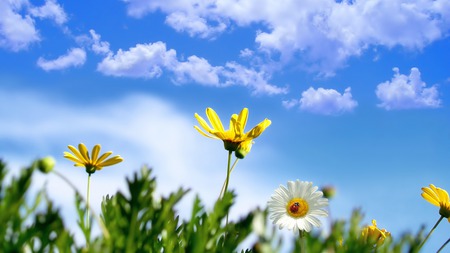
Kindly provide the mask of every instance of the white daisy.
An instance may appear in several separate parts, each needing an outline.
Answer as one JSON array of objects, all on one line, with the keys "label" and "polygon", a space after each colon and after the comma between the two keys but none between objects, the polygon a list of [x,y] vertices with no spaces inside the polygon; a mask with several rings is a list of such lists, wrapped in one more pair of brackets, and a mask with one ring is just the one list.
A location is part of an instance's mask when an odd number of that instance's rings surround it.
[{"label": "white daisy", "polygon": [[313,185],[312,182],[298,181],[288,181],[287,188],[282,185],[277,189],[268,202],[269,213],[274,225],[275,223],[281,229],[285,227],[290,230],[298,231],[300,230],[308,232],[312,229],[312,226],[320,227],[321,223],[319,219],[315,216],[328,216],[328,212],[324,209],[328,204],[328,199],[324,198],[322,191],[317,191],[318,187]]}]

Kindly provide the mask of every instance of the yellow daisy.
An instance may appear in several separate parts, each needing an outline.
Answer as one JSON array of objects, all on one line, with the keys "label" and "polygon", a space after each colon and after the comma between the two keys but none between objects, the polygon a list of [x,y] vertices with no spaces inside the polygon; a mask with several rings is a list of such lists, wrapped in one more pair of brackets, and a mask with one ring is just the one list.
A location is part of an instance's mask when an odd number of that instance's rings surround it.
[{"label": "yellow daisy", "polygon": [[381,246],[384,242],[386,238],[391,236],[390,232],[389,232],[385,229],[379,229],[377,226],[376,220],[372,220],[372,225],[364,227],[362,231],[362,238],[363,238],[365,242],[370,243],[375,245],[373,246]]},{"label": "yellow daisy", "polygon": [[448,219],[449,223],[450,221],[450,205],[449,194],[443,189],[436,187],[432,184],[430,184],[430,187],[422,187],[422,192],[421,196],[430,203],[438,207],[440,207],[439,212],[440,215]]},{"label": "yellow daisy", "polygon": [[83,143],[78,144],[78,149],[71,145],[68,145],[68,147],[73,153],[64,152],[64,157],[74,162],[74,166],[84,167],[86,168],[86,172],[90,174],[95,173],[96,170],[100,170],[104,167],[113,165],[122,162],[123,158],[119,155],[117,155],[106,160],[112,153],[112,151],[109,151],[103,154],[99,157],[101,147],[99,143],[93,147],[91,157],[86,147]]},{"label": "yellow daisy", "polygon": [[223,140],[225,149],[229,151],[236,151],[242,142],[247,142],[245,146],[245,151],[249,151],[251,147],[251,141],[259,136],[272,122],[266,118],[256,126],[246,133],[244,129],[246,125],[248,116],[248,109],[244,108],[239,115],[233,114],[230,120],[229,129],[225,130],[219,117],[215,111],[211,108],[206,108],[206,115],[212,127],[200,116],[195,112],[195,117],[204,131],[197,126],[193,126],[204,136],[210,138]]}]

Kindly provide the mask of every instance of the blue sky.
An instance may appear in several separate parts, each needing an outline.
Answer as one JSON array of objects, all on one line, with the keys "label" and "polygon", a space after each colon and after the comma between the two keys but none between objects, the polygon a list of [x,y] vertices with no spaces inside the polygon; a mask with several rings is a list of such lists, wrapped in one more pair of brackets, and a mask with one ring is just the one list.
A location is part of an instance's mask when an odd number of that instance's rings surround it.
[{"label": "blue sky", "polygon": [[[192,188],[191,199],[196,193],[211,204],[219,193],[225,172],[226,154],[220,142],[204,138],[194,130],[196,112],[203,116],[207,107],[213,107],[224,121],[244,107],[249,107],[248,129],[266,118],[272,119],[272,125],[257,139],[250,154],[240,162],[232,177],[231,187],[237,191],[238,199],[233,211],[235,217],[252,208],[265,205],[273,190],[287,181],[297,179],[311,181],[320,186],[330,184],[337,188],[337,197],[330,202],[333,218],[347,218],[353,208],[361,207],[366,214],[365,224],[376,218],[379,225],[397,234],[406,231],[417,231],[421,225],[432,226],[438,217],[437,209],[420,198],[421,187],[432,183],[449,191],[450,89],[450,4],[447,0],[397,1],[378,0],[354,1],[311,0],[259,1],[214,0],[202,1],[128,0],[107,1],[6,0],[0,3],[0,154],[15,171],[39,156],[52,155],[57,158],[59,171],[74,179],[81,190],[85,188],[85,171],[75,168],[61,157],[68,144],[84,143],[89,147],[101,142],[104,151],[112,150],[126,159],[123,163],[93,175],[93,200],[99,203],[102,196],[124,188],[124,175],[130,175],[144,163],[152,166],[163,194],[182,186]],[[45,183],[70,219],[73,207],[70,191],[56,177],[38,177],[36,188]],[[430,250],[436,250],[447,238],[449,224],[443,223],[430,241]],[[188,209],[189,203],[180,205],[181,210]]]}]

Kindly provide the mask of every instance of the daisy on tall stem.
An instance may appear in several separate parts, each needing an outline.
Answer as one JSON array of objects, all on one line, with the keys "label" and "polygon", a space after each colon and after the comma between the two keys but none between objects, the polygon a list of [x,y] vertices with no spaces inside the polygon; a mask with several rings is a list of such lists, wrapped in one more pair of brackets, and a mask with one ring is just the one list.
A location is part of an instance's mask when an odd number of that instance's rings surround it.
[{"label": "daisy on tall stem", "polygon": [[[221,140],[223,141],[225,150],[228,150],[228,157],[226,178],[218,198],[222,198],[225,193],[228,189],[230,174],[234,169],[239,159],[243,159],[250,151],[253,144],[253,139],[259,137],[271,123],[270,119],[265,119],[249,131],[245,132],[248,116],[248,108],[243,108],[239,114],[233,114],[230,120],[229,129],[225,130],[219,117],[215,111],[211,108],[206,108],[206,114],[211,126],[200,116],[195,112],[195,117],[202,128],[195,126],[194,127],[199,133],[206,137]],[[235,153],[236,159],[231,166],[231,157],[233,152]]]},{"label": "daisy on tall stem", "polygon": [[[68,152],[64,152],[64,157],[70,160],[75,163],[74,166],[81,167],[85,167],[85,169],[88,174],[86,205],[87,205],[86,214],[86,220],[87,228],[90,229],[90,212],[89,214],[90,206],[90,187],[91,175],[104,167],[114,165],[123,161],[123,158],[119,155],[114,156],[108,159],[107,159],[112,153],[112,151],[109,151],[99,156],[101,147],[99,143],[92,148],[91,156],[84,143],[80,143],[78,146],[78,149],[71,145],[68,145],[68,147],[72,153]],[[89,242],[86,244],[89,245]]]}]

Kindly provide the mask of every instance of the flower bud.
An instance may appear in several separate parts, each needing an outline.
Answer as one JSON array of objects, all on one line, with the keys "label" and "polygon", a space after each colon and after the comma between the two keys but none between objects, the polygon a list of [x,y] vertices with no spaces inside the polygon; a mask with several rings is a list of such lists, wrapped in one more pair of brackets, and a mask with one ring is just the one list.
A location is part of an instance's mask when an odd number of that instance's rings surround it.
[{"label": "flower bud", "polygon": [[245,141],[240,143],[235,152],[235,156],[240,159],[246,158],[244,157],[250,152],[253,142],[252,140],[248,140],[250,141]]},{"label": "flower bud", "polygon": [[46,173],[50,173],[54,168],[56,162],[54,158],[50,156],[48,156],[43,158],[42,158],[37,161],[37,167],[41,172]]},{"label": "flower bud", "polygon": [[327,186],[323,186],[321,190],[323,192],[323,196],[326,198],[330,199],[334,197],[336,193],[336,189],[333,186],[329,185]]}]

